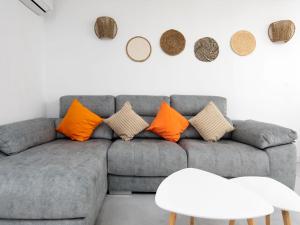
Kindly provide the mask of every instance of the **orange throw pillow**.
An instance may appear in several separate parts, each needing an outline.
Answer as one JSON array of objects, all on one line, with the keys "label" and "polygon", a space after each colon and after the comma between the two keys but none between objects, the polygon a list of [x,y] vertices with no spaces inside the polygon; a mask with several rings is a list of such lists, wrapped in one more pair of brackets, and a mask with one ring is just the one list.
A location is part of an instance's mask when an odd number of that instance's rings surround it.
[{"label": "orange throw pillow", "polygon": [[84,106],[76,99],[72,102],[72,103],[67,112],[65,116],[57,129],[57,131],[63,134],[73,140],[80,141],[85,141],[89,139],[92,134],[94,130],[103,120],[103,119],[94,113]]},{"label": "orange throw pillow", "polygon": [[179,113],[165,102],[162,102],[160,109],[150,126],[147,130],[148,130],[160,136],[169,141],[176,142],[180,139],[180,134],[187,128],[189,124],[188,120]]}]

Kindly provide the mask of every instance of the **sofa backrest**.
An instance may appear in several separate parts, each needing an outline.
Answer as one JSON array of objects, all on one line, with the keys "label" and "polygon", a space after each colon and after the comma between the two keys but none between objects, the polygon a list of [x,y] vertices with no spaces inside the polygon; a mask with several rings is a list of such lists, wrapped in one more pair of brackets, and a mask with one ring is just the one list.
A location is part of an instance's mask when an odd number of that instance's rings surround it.
[{"label": "sofa backrest", "polygon": [[171,106],[183,115],[186,116],[190,116],[188,117],[194,116],[202,110],[210,101],[214,102],[219,109],[223,114],[224,115],[226,115],[227,111],[227,102],[226,98],[217,96],[211,96],[191,95],[171,95],[170,100]]},{"label": "sofa backrest", "polygon": [[[222,97],[214,96],[189,95],[171,95],[170,100],[170,105],[176,110],[188,119],[189,119],[194,116],[198,113],[211,101],[215,103],[224,116],[226,116],[227,110],[227,103],[226,98]],[[181,136],[181,138],[201,138],[201,137],[197,131],[190,124],[189,126],[184,132]],[[225,138],[229,135],[225,135],[224,138]]]},{"label": "sofa backrest", "polygon": [[[120,95],[116,97],[116,111],[119,111],[127,100],[128,101],[130,102],[135,112],[142,117],[150,124],[153,120],[159,110],[162,101],[164,101],[170,104],[170,97],[166,96],[159,96],[139,95]],[[142,132],[135,137],[139,138],[159,138],[158,136],[153,133],[148,131],[143,131],[145,132]]]},{"label": "sofa backrest", "polygon": [[[76,98],[85,106],[95,113],[103,118],[107,118],[114,114],[115,112],[115,98],[114,96],[106,95],[93,96],[81,95],[74,95],[70,96],[64,96],[60,98],[60,118],[63,118],[74,99]],[[99,127],[96,128],[92,136],[92,138],[97,138],[112,139],[113,137],[113,132],[105,123],[101,123]],[[63,134],[57,133],[57,138],[64,138]],[[57,127],[61,119],[57,119],[56,121],[56,125]]]},{"label": "sofa backrest", "polygon": [[60,118],[64,117],[66,113],[74,99],[78,99],[81,103],[92,111],[96,114],[104,118],[110,117],[111,115],[115,113],[115,100],[114,96],[106,95],[98,95],[100,96],[93,95],[95,96],[89,95],[91,96],[85,95],[71,95],[69,96],[62,96],[60,99]]},{"label": "sofa backrest", "polygon": [[[56,119],[56,125],[57,127],[60,121],[65,115],[73,100],[76,98],[85,106],[95,113],[103,118],[108,118],[116,112],[120,110],[126,101],[130,102],[134,111],[146,120],[150,124],[153,120],[159,110],[162,100],[168,103],[180,113],[188,119],[194,116],[204,108],[210,101],[214,102],[223,114],[225,117],[227,112],[227,103],[226,98],[222,97],[214,96],[188,95],[182,95],[160,96],[138,95],[120,95],[115,97],[108,95],[93,96],[77,95],[73,95],[71,96],[64,96],[60,98],[60,119]],[[103,138],[108,139],[117,138],[117,136],[104,122],[93,132],[92,138]],[[190,125],[185,132],[181,136],[181,138],[201,138],[197,131]],[[135,137],[140,138],[161,138],[149,131],[143,131]],[[63,134],[57,133],[57,138],[64,138]],[[225,138],[229,136],[226,134]]]}]

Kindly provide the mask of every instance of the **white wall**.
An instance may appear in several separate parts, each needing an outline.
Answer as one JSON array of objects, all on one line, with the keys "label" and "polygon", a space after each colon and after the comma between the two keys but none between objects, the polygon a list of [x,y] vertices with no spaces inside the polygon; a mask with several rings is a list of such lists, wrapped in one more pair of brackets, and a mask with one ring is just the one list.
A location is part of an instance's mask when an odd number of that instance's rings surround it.
[{"label": "white wall", "polygon": [[[47,102],[47,112],[49,116],[58,116],[58,98],[63,95],[70,94],[164,94],[168,95],[173,93],[190,94],[219,95],[228,97],[228,113],[231,118],[245,119],[249,118],[274,123],[293,128],[300,133],[300,35],[298,31],[290,42],[282,45],[274,44],[268,39],[267,30],[269,24],[274,21],[282,19],[292,19],[300,28],[300,1],[294,0],[253,0],[249,1],[233,0],[191,0],[187,1],[179,0],[128,0],[124,1],[116,0],[61,0],[56,2],[55,11],[46,18],[46,75],[45,86]],[[128,59],[125,52],[125,46],[128,39],[136,35],[143,35],[149,39],[153,48],[153,53],[148,61],[144,63],[135,63]],[[247,57],[239,57],[230,50],[229,42],[232,34],[241,29],[246,29],[254,33],[257,39],[257,48],[253,54]],[[162,52],[159,46],[159,37],[166,29],[175,28],[182,32],[186,38],[186,48],[182,54],[174,57],[168,56]],[[194,43],[199,37],[210,36],[218,41],[220,48],[220,54],[217,60],[211,63],[204,63],[199,61],[194,57],[193,50]],[[94,22],[97,16],[109,15],[116,19],[119,29],[115,40],[102,41],[96,38],[93,29]]]},{"label": "white wall", "polygon": [[37,16],[27,9],[23,4],[16,0],[0,0],[0,57],[0,124],[4,124],[17,121],[38,117],[45,115],[45,104],[42,95],[42,49],[43,31],[44,27],[42,18]]}]

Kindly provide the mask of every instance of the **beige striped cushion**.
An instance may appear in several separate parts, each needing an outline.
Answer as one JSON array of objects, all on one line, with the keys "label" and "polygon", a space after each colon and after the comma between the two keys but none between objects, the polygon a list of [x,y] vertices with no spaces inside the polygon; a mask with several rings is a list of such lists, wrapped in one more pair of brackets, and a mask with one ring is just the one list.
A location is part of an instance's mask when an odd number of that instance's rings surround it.
[{"label": "beige striped cushion", "polygon": [[200,112],[194,117],[189,120],[190,124],[196,129],[203,138],[204,140],[209,141],[217,141],[223,137],[225,133],[232,131],[234,128],[227,120],[222,114],[215,104],[213,102],[209,102],[207,106]]},{"label": "beige striped cushion", "polygon": [[131,104],[129,102],[125,102],[124,106],[116,113],[109,118],[104,120],[104,122],[114,130],[114,132],[124,140],[128,141],[130,140],[136,135],[148,127],[149,125],[146,121],[133,111],[132,108]]}]

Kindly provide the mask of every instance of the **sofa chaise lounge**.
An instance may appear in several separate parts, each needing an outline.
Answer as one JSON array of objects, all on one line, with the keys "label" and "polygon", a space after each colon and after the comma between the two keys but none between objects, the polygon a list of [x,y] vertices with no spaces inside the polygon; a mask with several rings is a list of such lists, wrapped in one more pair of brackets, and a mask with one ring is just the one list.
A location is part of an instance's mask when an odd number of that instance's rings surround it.
[{"label": "sofa chaise lounge", "polygon": [[61,134],[56,132],[56,128],[66,113],[72,101],[76,98],[84,105],[97,114],[105,118],[110,116],[120,109],[126,101],[130,101],[134,111],[143,117],[146,121],[151,122],[159,109],[162,99],[167,102],[180,113],[188,118],[197,114],[209,101],[213,101],[226,117],[226,98],[211,96],[192,96],[184,95],[158,96],[122,95],[117,97],[109,96],[64,96],[60,98],[60,118],[55,119],[47,118],[41,118],[0,126],[0,225],[94,225],[105,196],[108,192],[155,192],[161,181],[170,174],[183,168],[192,167],[212,172],[227,178],[252,175],[271,177],[294,189],[296,172],[296,148],[293,142],[297,139],[296,133],[289,129],[274,125],[251,120],[241,121],[232,121],[235,127],[234,131],[227,134],[219,142],[205,142],[193,127],[189,126],[187,130],[182,134],[179,143],[174,143],[163,140],[151,132],[145,131],[136,136],[132,141],[125,142],[118,138],[108,126],[103,123],[95,130],[90,140],[85,142],[75,142],[68,139]]}]

